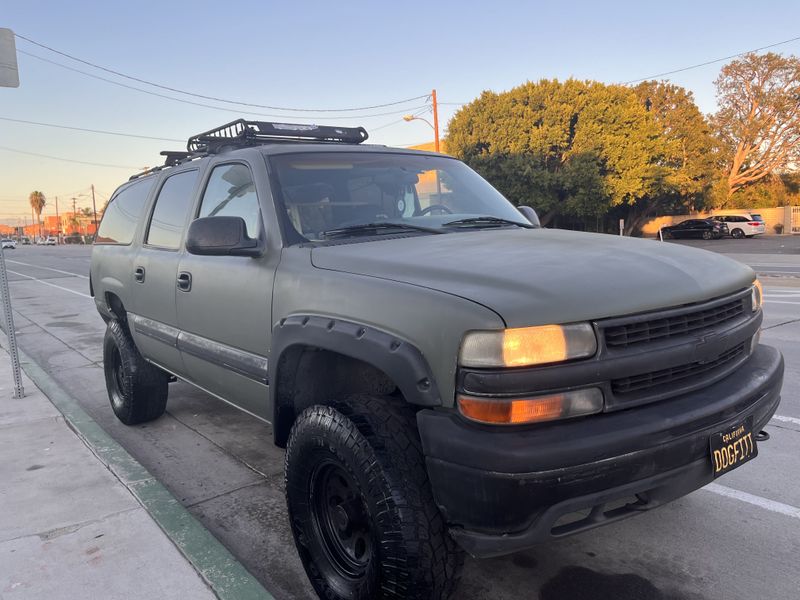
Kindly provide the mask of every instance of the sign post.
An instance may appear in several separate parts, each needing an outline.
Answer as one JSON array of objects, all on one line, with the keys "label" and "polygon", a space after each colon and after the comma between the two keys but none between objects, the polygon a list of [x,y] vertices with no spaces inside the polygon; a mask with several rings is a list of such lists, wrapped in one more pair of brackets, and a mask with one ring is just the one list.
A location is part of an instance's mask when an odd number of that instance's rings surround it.
[{"label": "sign post", "polygon": [[624,231],[625,221],[624,219],[619,219],[619,231],[620,231],[619,235],[622,236],[624,235]]},{"label": "sign post", "polygon": [[2,306],[4,314],[4,327],[9,345],[9,354],[11,358],[15,389],[14,398],[20,398],[24,397],[24,393],[21,376],[20,364],[15,334],[15,330],[8,279],[5,261],[4,251],[0,244],[0,302]]},{"label": "sign post", "polygon": [[[24,397],[18,350],[16,340],[8,279],[3,248],[0,243],[0,301],[4,315],[4,328],[7,336],[9,347],[8,351],[11,358],[15,389],[14,398],[20,398]],[[0,87],[19,87],[19,79],[14,34],[10,29],[0,28]]]}]

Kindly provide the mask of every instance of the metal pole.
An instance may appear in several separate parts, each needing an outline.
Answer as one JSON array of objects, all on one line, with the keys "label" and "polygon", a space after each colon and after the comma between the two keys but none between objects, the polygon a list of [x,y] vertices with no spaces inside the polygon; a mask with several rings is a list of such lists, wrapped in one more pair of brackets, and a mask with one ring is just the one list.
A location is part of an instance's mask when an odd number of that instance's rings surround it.
[{"label": "metal pole", "polygon": [[433,114],[433,125],[435,136],[435,152],[440,152],[439,124],[438,123],[438,109],[437,94],[435,89],[433,89],[431,94]]},{"label": "metal pole", "polygon": [[93,183],[91,186],[92,195],[93,209],[94,232],[95,237],[96,235],[98,225],[97,220],[96,204],[95,195],[95,188]]},{"label": "metal pole", "polygon": [[4,326],[9,345],[9,354],[11,358],[15,389],[14,398],[20,399],[24,397],[24,392],[22,382],[19,357],[15,334],[15,329],[7,274],[4,253],[0,244],[0,300],[2,304],[5,317],[4,322]]},{"label": "metal pole", "polygon": [[58,243],[61,243],[61,224],[59,215],[58,202],[58,198],[56,195],[55,200],[55,207],[57,222],[57,234],[56,236]]}]

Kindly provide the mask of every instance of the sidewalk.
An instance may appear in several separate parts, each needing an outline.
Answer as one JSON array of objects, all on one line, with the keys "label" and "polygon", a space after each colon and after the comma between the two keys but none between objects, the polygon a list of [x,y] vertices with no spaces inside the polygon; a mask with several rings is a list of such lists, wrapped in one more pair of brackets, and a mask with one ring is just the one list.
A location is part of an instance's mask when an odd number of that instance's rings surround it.
[{"label": "sidewalk", "polygon": [[106,599],[212,599],[217,598],[197,572],[126,487],[93,453],[67,424],[63,416],[40,390],[23,374],[25,398],[14,399],[10,358],[5,349],[0,346],[0,600],[101,598]]}]

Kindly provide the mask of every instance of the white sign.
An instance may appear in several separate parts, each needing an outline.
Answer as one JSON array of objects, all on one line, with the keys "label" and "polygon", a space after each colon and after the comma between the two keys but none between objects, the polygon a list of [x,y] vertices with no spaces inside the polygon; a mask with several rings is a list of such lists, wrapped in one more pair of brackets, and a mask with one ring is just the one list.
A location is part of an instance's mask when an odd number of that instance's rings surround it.
[{"label": "white sign", "polygon": [[14,34],[10,29],[0,28],[0,87],[19,87],[19,79]]}]

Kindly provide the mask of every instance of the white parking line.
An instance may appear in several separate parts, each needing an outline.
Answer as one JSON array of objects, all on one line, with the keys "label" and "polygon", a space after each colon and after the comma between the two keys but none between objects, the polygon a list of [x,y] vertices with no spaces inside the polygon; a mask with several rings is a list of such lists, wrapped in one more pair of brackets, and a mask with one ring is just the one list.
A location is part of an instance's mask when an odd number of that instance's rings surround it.
[{"label": "white parking line", "polygon": [[778,415],[773,415],[772,419],[783,422],[790,423],[797,425],[800,425],[800,418],[791,417]]},{"label": "white parking line", "polygon": [[775,513],[781,514],[798,519],[800,519],[800,508],[778,502],[731,488],[714,483],[710,483],[701,489],[720,495],[731,498],[762,508]]},{"label": "white parking line", "polygon": [[764,302],[766,303],[781,304],[800,305],[800,300],[796,302],[787,301],[775,300],[765,299]]},{"label": "white parking line", "polygon": [[60,289],[71,293],[77,295],[87,298],[92,298],[90,295],[72,290],[68,288],[61,286],[42,280],[33,277],[28,275],[24,274],[8,269],[8,273],[12,273],[48,286]]},{"label": "white parking line", "polygon": [[85,279],[89,279],[89,277],[84,275],[57,269],[29,263],[13,260],[6,258],[6,263],[12,263],[42,269],[48,270],[60,273],[77,277]]}]

